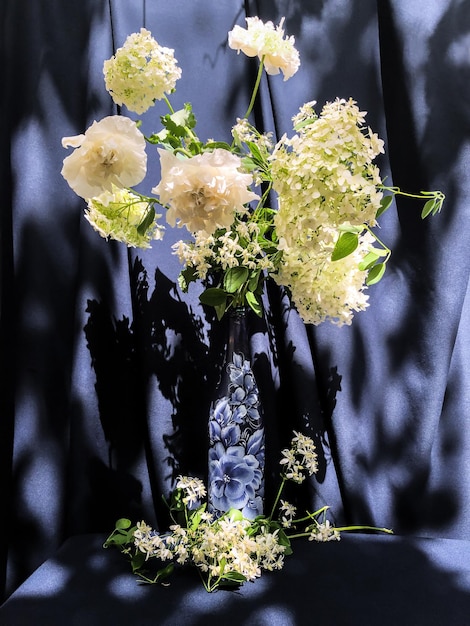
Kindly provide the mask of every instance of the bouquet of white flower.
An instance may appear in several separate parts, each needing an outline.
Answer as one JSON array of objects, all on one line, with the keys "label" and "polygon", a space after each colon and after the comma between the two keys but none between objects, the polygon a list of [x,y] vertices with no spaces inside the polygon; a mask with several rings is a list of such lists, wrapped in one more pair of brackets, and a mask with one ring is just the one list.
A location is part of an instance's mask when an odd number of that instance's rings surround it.
[{"label": "bouquet of white flower", "polygon": [[[214,306],[219,318],[230,308],[247,304],[260,316],[264,281],[270,277],[287,289],[292,301],[305,323],[319,324],[327,319],[337,325],[350,324],[355,312],[367,308],[365,289],[382,277],[391,252],[374,233],[378,218],[390,205],[395,193],[425,199],[422,217],[439,212],[445,196],[439,191],[410,194],[384,185],[374,160],[383,150],[383,142],[365,124],[365,115],[352,99],[327,103],[318,116],[312,102],[305,104],[293,118],[293,135],[274,142],[270,133],[261,133],[249,121],[264,70],[271,75],[282,73],[287,81],[301,66],[293,37],[284,36],[283,19],[278,26],[255,17],[247,19],[247,29],[237,26],[227,35],[230,48],[259,59],[259,68],[248,110],[231,128],[232,142],[216,141],[201,142],[195,131],[196,120],[190,104],[175,112],[168,99],[181,75],[172,50],[159,45],[146,28],[131,35],[113,57],[104,63],[105,85],[115,103],[141,115],[159,100],[164,100],[170,112],[162,116],[162,130],[145,138],[137,123],[124,116],[110,116],[94,122],[85,134],[63,139],[63,146],[76,148],[64,161],[62,173],[72,189],[87,201],[86,218],[102,237],[119,240],[130,246],[149,247],[152,239],[162,239],[164,228],[154,206],[163,207],[169,225],[186,228],[192,239],[177,242],[173,249],[184,266],[178,283],[185,292],[193,281],[202,280],[207,288],[201,295],[202,303]],[[162,177],[149,197],[131,189],[145,179],[147,159],[145,151],[146,142],[158,145]],[[271,208],[268,203],[275,195],[277,207]]]},{"label": "bouquet of white flower", "polygon": [[[169,99],[181,74],[171,49],[160,46],[146,28],[131,35],[113,57],[104,63],[105,86],[116,104],[141,115],[161,99],[168,107],[159,132],[144,138],[138,123],[117,115],[94,122],[84,135],[63,138],[63,145],[76,149],[64,161],[62,173],[73,190],[87,201],[86,218],[100,235],[134,246],[149,247],[152,240],[162,238],[165,228],[159,221],[165,211],[167,224],[188,230],[190,237],[174,244],[174,252],[183,264],[178,284],[185,292],[193,281],[204,281],[201,303],[214,306],[219,319],[229,309],[247,305],[261,316],[264,284],[270,277],[286,289],[304,322],[315,324],[328,320],[337,325],[350,324],[355,312],[367,307],[366,287],[381,279],[391,252],[373,231],[396,193],[425,199],[422,217],[439,212],[445,196],[439,191],[410,194],[384,185],[374,160],[383,150],[383,142],[365,123],[365,115],[353,100],[337,99],[315,113],[314,102],[305,103],[293,118],[293,134],[275,141],[270,133],[261,132],[249,121],[263,74],[282,74],[287,81],[301,66],[293,37],[284,36],[283,19],[278,26],[248,17],[246,30],[236,25],[227,37],[230,48],[259,59],[259,67],[248,109],[231,127],[231,142],[211,140],[203,143],[196,134],[196,119],[190,103],[175,112]],[[129,519],[120,519],[105,545],[117,545],[131,560],[133,570],[146,582],[162,582],[177,565],[195,565],[208,591],[253,580],[264,570],[280,569],[293,537],[307,537],[319,541],[338,539],[340,531],[367,527],[334,528],[326,518],[327,506],[297,518],[294,506],[280,498],[287,480],[299,483],[317,470],[315,447],[310,439],[296,432],[291,448],[283,451],[280,488],[269,515],[260,514],[246,520],[241,510],[223,508],[215,514],[203,500],[207,492],[200,479],[180,476],[168,503],[172,524],[167,532],[158,533],[142,521],[134,527]],[[157,146],[162,176],[148,196],[134,189],[146,176],[146,142]],[[153,575],[149,571],[154,560],[158,563]]]}]

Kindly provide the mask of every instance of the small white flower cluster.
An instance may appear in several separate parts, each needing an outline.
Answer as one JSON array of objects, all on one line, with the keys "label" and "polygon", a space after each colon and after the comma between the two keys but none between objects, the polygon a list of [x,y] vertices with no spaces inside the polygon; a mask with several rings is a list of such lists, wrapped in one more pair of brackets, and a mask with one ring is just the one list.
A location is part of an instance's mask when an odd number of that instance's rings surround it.
[{"label": "small white flower cluster", "polygon": [[286,547],[279,544],[276,537],[276,533],[263,532],[254,536],[250,536],[247,531],[252,524],[246,519],[233,519],[229,517],[220,519],[210,525],[203,525],[201,540],[198,544],[197,549],[193,551],[193,560],[198,567],[212,578],[216,579],[228,572],[235,572],[242,575],[249,581],[253,580],[261,575],[261,570],[281,569],[283,565],[283,554]]},{"label": "small white flower cluster", "polygon": [[211,580],[217,584],[220,579],[232,573],[243,576],[249,582],[260,576],[263,569],[270,571],[283,568],[285,546],[278,543],[276,530],[274,533],[263,531],[253,537],[247,532],[251,525],[249,520],[224,517],[214,521],[209,513],[203,513],[199,524],[194,528],[184,528],[176,524],[170,526],[169,533],[160,535],[144,522],[139,522],[134,533],[134,546],[146,555],[146,559],[156,558],[162,561],[173,561],[181,565],[191,563],[198,567],[207,578],[207,588],[211,591]]},{"label": "small white flower cluster", "polygon": [[340,541],[340,531],[330,524],[329,519],[324,522],[315,521],[315,524],[310,527],[309,541],[325,542],[334,541]]},{"label": "small white flower cluster", "polygon": [[292,525],[296,515],[296,507],[288,502],[284,500],[280,500],[280,505],[279,510],[281,523],[284,528],[290,528]]},{"label": "small white flower cluster", "polygon": [[338,100],[323,107],[322,114],[318,118],[313,109],[314,102],[305,104],[294,120],[299,132],[290,139],[284,137],[277,145],[271,158],[272,164],[273,185],[279,196],[279,208],[274,219],[280,247],[283,251],[283,260],[275,279],[280,284],[288,287],[300,315],[306,323],[319,324],[327,319],[340,326],[351,323],[354,311],[363,310],[367,305],[367,297],[363,294],[367,272],[358,269],[358,264],[364,257],[373,239],[366,232],[354,254],[338,261],[331,261],[331,255],[340,232],[339,228],[344,225],[361,226],[365,224],[375,226],[375,218],[383,193],[376,188],[381,182],[378,167],[371,162],[383,149],[383,142],[368,129],[365,133],[363,127],[364,115],[353,100]]},{"label": "small white flower cluster", "polygon": [[203,482],[199,478],[184,476],[181,475],[177,477],[176,486],[177,489],[181,489],[185,492],[185,496],[183,498],[183,503],[190,509],[195,505],[196,505],[206,496],[206,488]]},{"label": "small white flower cluster", "polygon": [[237,118],[237,123],[232,127],[231,134],[239,143],[246,142],[255,143],[258,147],[269,151],[274,147],[273,140],[273,132],[263,133],[259,133],[256,128],[252,126],[246,118]]},{"label": "small white flower cluster", "polygon": [[315,445],[312,439],[300,433],[294,432],[294,437],[291,443],[291,448],[282,450],[281,454],[283,457],[280,462],[281,466],[284,466],[284,474],[285,478],[299,484],[303,482],[305,478],[305,473],[311,475],[318,471],[317,455],[315,451]]},{"label": "small white flower cluster", "polygon": [[292,36],[284,38],[284,17],[276,28],[271,21],[264,23],[257,17],[246,17],[247,28],[245,29],[237,25],[230,31],[228,41],[229,47],[250,57],[257,57],[263,62],[267,73],[271,75],[277,75],[281,70],[286,81],[295,74],[299,68],[300,64],[299,54],[295,47],[295,38]]},{"label": "small white flower cluster", "polygon": [[139,33],[134,33],[129,36],[122,47],[117,50],[115,55],[104,62],[103,69],[106,88],[117,105],[124,105],[131,111],[141,114],[147,111],[154,103],[173,91],[177,80],[181,77],[181,70],[177,65],[173,50],[159,45],[148,30],[142,28]]},{"label": "small white flower cluster", "polygon": [[151,227],[143,233],[139,232],[138,227],[144,218],[149,208],[148,202],[130,190],[113,188],[111,192],[105,192],[99,196],[88,200],[85,218],[100,235],[105,238],[110,237],[125,244],[130,247],[149,248],[151,240],[157,240],[163,237],[164,226],[160,225],[157,220],[161,215],[156,215]]},{"label": "small white flower cluster", "polygon": [[218,268],[223,271],[237,266],[244,267],[250,270],[273,271],[274,266],[269,256],[265,255],[258,241],[260,229],[256,222],[244,222],[236,219],[231,229],[225,232],[216,238],[212,235],[207,235],[204,230],[195,233],[193,242],[178,241],[172,246],[174,252],[185,266],[194,268],[199,279],[205,279],[209,271]]}]

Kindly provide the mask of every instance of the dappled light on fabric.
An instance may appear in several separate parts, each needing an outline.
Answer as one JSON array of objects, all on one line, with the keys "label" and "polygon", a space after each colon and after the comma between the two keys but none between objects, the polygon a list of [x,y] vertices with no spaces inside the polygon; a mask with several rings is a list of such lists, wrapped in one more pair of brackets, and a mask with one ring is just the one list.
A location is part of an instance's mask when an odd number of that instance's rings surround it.
[{"label": "dappled light on fabric", "polygon": [[[458,561],[458,540],[470,540],[470,386],[468,360],[470,324],[468,231],[470,186],[469,101],[470,97],[469,12],[465,2],[450,0],[429,6],[428,0],[299,0],[136,2],[82,0],[79,8],[54,0],[7,0],[1,16],[5,35],[1,48],[5,94],[2,98],[2,186],[4,202],[0,215],[0,372],[2,376],[0,458],[1,519],[0,584],[6,598],[65,541],[63,551],[26,583],[29,600],[19,599],[31,617],[49,593],[59,599],[64,610],[85,616],[87,607],[74,605],[69,592],[89,578],[93,596],[112,600],[114,615],[135,616],[136,605],[152,620],[155,592],[165,623],[198,624],[221,622],[236,605],[240,623],[298,624],[303,617],[291,594],[311,598],[319,618],[347,619],[349,610],[361,610],[360,588],[368,584],[389,607],[400,597],[402,576],[429,620],[440,611],[436,597],[449,593],[464,604],[468,591],[450,561]],[[334,548],[335,559],[329,561],[328,546],[309,544],[296,565],[285,564],[283,583],[271,574],[236,594],[201,598],[188,573],[167,590],[139,587],[114,552],[101,550],[102,538],[120,517],[145,518],[158,527],[169,522],[162,494],[167,496],[179,474],[207,475],[207,413],[222,359],[225,328],[210,308],[200,305],[198,284],[183,294],[177,285],[180,265],[171,248],[182,234],[167,224],[164,239],[139,252],[102,239],[85,220],[83,207],[60,175],[65,152],[60,138],[76,136],[104,116],[127,113],[113,105],[103,85],[102,65],[131,33],[147,27],[163,45],[174,48],[183,74],[173,98],[177,109],[192,101],[201,137],[231,140],[230,127],[247,108],[257,64],[227,48],[227,32],[254,15],[277,24],[285,16],[284,29],[295,37],[302,65],[286,86],[280,76],[264,76],[253,115],[258,127],[274,133],[276,141],[292,130],[292,118],[304,102],[354,98],[386,146],[378,161],[385,183],[413,191],[442,189],[447,198],[441,213],[423,223],[420,202],[397,197],[381,223],[380,237],[394,250],[383,280],[367,289],[370,307],[356,315],[350,327],[304,325],[283,288],[270,282],[262,301],[266,318],[257,320],[251,338],[266,412],[267,497],[272,499],[280,452],[295,429],[313,438],[318,456],[318,471],[292,496],[296,504],[315,510],[328,504],[335,523],[383,525],[406,537],[378,538],[371,549],[361,538]],[[344,608],[316,594],[312,574],[318,566],[334,587],[350,585]],[[160,179],[157,151],[148,152],[148,180],[138,188],[147,195]],[[148,134],[161,123],[158,101],[140,129]],[[350,562],[366,563],[365,570],[349,575]],[[390,583],[390,597],[374,578],[379,570],[383,585]],[[91,544],[80,539],[90,533],[101,533]],[[436,549],[416,536],[437,538]],[[423,580],[435,593],[423,598]],[[75,558],[82,562],[82,569],[72,569]],[[412,606],[409,619],[421,617]],[[393,562],[388,574],[381,566]]]}]

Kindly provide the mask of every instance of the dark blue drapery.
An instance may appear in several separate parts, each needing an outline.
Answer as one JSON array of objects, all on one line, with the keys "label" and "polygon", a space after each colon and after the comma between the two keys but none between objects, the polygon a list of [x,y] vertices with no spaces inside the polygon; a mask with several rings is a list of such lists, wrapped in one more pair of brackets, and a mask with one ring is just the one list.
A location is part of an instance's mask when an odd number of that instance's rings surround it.
[{"label": "dark blue drapery", "polygon": [[[232,122],[246,110],[256,65],[226,48],[226,33],[249,14],[276,22],[285,15],[287,32],[296,36],[302,68],[287,84],[278,76],[264,81],[256,123],[280,136],[291,128],[291,118],[305,101],[353,97],[387,145],[381,167],[387,181],[408,190],[440,189],[448,196],[442,214],[422,223],[419,203],[400,199],[382,220],[381,237],[394,248],[391,262],[384,280],[370,289],[370,309],[357,315],[351,327],[305,327],[280,290],[271,285],[265,304],[270,328],[258,322],[252,338],[263,367],[272,461],[295,428],[314,436],[320,448],[320,473],[302,495],[311,505],[330,504],[337,521],[392,527],[398,534],[468,539],[470,523],[470,312],[467,291],[470,261],[468,252],[470,179],[470,11],[466,0],[258,0],[152,1],[138,0],[5,0],[1,8],[1,133],[0,284],[0,413],[1,583],[7,595],[65,540],[75,534],[109,531],[118,517],[131,516],[157,523],[162,514],[161,493],[167,493],[177,472],[203,474],[206,413],[210,391],[215,381],[223,331],[199,305],[197,287],[184,296],[175,285],[180,267],[170,247],[182,234],[167,227],[166,238],[144,253],[103,241],[83,219],[83,205],[61,177],[62,137],[81,133],[94,120],[115,112],[102,80],[102,64],[130,33],[145,25],[162,44],[173,48],[184,73],[173,99],[175,106],[192,101],[201,138],[227,139]],[[145,130],[157,130],[162,108],[145,116]],[[150,164],[149,186],[158,183],[156,163]]]}]

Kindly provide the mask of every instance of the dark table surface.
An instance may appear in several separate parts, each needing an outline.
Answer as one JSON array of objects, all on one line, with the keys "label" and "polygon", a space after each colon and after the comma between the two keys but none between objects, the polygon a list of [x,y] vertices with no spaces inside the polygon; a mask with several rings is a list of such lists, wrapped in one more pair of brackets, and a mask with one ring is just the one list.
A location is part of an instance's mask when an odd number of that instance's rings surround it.
[{"label": "dark table surface", "polygon": [[209,595],[203,588],[195,571],[177,573],[168,587],[141,585],[130,572],[127,562],[116,550],[102,548],[104,537],[95,535],[78,536],[67,540],[57,554],[42,565],[0,608],[0,626],[145,626],[149,625],[184,626],[230,625],[269,626],[311,625],[316,626],[433,626],[470,626],[470,541],[410,538],[379,535],[343,535],[341,541],[322,544],[301,541],[294,544],[295,554],[287,558],[283,571],[265,574],[253,583],[247,583],[238,591],[218,591]]}]

